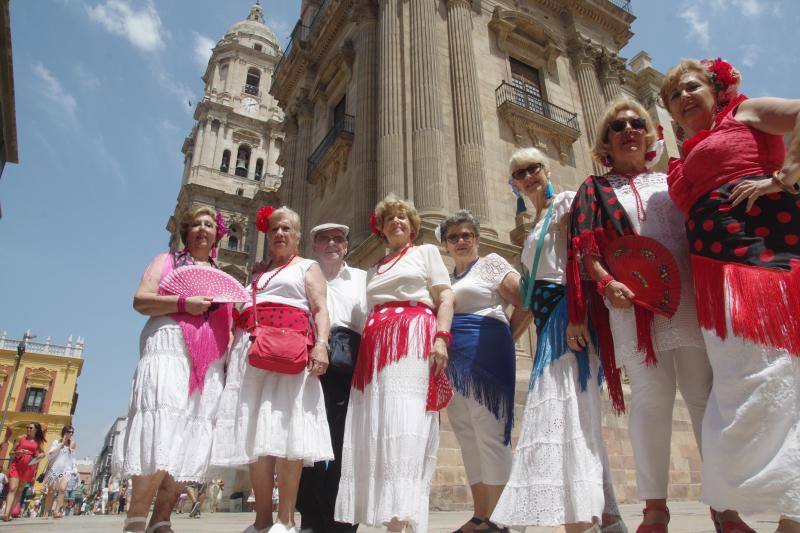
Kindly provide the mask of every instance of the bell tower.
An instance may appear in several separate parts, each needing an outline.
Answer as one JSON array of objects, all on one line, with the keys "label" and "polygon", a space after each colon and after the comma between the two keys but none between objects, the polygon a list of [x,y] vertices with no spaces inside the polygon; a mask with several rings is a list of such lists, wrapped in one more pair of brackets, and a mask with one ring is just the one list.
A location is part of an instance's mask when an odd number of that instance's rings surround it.
[{"label": "bell tower", "polygon": [[194,111],[195,124],[183,143],[184,167],[176,208],[167,225],[170,236],[170,249],[182,247],[178,230],[180,216],[189,208],[199,205],[208,205],[222,212],[230,231],[220,244],[217,260],[224,270],[241,281],[245,280],[251,264],[264,258],[266,252],[264,238],[255,228],[256,211],[264,205],[277,203],[283,170],[277,162],[284,140],[283,112],[269,93],[272,73],[281,56],[278,40],[273,31],[263,23],[263,8],[257,2],[251,8],[247,18],[233,24],[214,48],[203,77],[204,94]]}]

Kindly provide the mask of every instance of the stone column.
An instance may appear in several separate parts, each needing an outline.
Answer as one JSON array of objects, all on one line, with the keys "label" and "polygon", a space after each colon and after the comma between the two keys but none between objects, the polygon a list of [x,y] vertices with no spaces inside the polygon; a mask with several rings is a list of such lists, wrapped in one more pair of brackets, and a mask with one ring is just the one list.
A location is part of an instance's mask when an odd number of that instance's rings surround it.
[{"label": "stone column", "polygon": [[205,121],[198,121],[196,127],[195,142],[193,147],[192,162],[192,167],[197,167],[200,163],[200,158],[205,136]]},{"label": "stone column", "polygon": [[437,18],[435,1],[431,0],[410,0],[411,47],[412,135],[414,202],[421,214],[446,212],[446,178],[443,166],[443,140],[440,95],[438,81],[439,77],[434,22]]},{"label": "stone column", "polygon": [[603,93],[600,88],[597,76],[596,59],[598,55],[598,50],[589,40],[579,37],[572,45],[570,50],[577,76],[578,86],[583,108],[585,125],[587,129],[586,133],[590,146],[594,144],[598,122],[605,105]]},{"label": "stone column", "polygon": [[[352,174],[354,180],[353,211],[354,220],[351,226],[351,240],[355,246],[370,235],[369,221],[370,215],[377,202],[378,138],[377,133],[378,107],[378,28],[377,15],[374,2],[370,0],[360,0],[354,12],[354,19],[356,23],[355,48],[355,66],[356,94],[355,127],[353,146],[353,154],[354,166]],[[402,179],[402,172],[398,173]]]},{"label": "stone column", "polygon": [[280,201],[286,205],[292,205],[292,200],[291,195],[294,177],[297,175],[294,171],[295,163],[296,144],[298,129],[296,116],[286,112],[284,121],[285,133],[284,142],[281,154],[278,157],[284,168],[279,194]]},{"label": "stone column", "polygon": [[475,57],[472,40],[472,26],[471,3],[467,0],[447,0],[447,20],[451,78],[454,110],[456,159],[459,200],[460,207],[468,209],[484,223],[489,221],[488,198],[486,180],[484,135],[481,114]]},{"label": "stone column", "polygon": [[379,0],[379,23],[378,64],[379,74],[377,151],[377,198],[384,198],[390,191],[401,197],[406,198],[404,159],[402,102],[403,94],[403,65],[401,59],[401,51],[400,16],[398,12],[398,0]]},{"label": "stone column", "polygon": [[212,144],[212,134],[211,130],[212,124],[212,119],[207,118],[204,123],[204,128],[203,141],[200,148],[201,154],[200,152],[199,164],[203,166],[212,166],[209,160],[213,155],[214,147]]},{"label": "stone column", "polygon": [[601,81],[601,85],[606,102],[609,103],[621,95],[621,74],[625,69],[625,61],[615,54],[604,51],[600,61]]},{"label": "stone column", "polygon": [[[307,180],[308,158],[311,152],[311,140],[313,128],[313,110],[309,100],[303,100],[297,104],[297,139],[295,149],[294,168],[292,173],[291,202],[289,206],[299,214],[304,228],[307,223],[306,216],[309,211],[308,206],[309,189]],[[306,234],[304,229],[301,236],[305,238]]]}]

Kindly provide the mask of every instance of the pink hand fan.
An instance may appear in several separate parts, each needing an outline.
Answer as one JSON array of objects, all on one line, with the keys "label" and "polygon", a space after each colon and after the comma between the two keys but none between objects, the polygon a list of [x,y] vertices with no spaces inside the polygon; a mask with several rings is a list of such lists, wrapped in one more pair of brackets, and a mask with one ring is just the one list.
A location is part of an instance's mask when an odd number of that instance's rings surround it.
[{"label": "pink hand fan", "polygon": [[186,297],[197,296],[204,296],[213,298],[214,303],[236,303],[249,301],[250,296],[244,288],[235,278],[221,270],[194,265],[188,265],[174,269],[163,279],[159,286],[160,290],[165,293],[178,295]]}]

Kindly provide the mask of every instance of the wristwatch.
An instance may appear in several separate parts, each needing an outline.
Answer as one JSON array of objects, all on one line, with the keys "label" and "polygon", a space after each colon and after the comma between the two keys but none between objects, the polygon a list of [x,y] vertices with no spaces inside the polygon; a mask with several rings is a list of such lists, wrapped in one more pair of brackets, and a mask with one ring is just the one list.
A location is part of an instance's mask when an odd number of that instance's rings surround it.
[{"label": "wristwatch", "polygon": [[327,351],[330,351],[330,346],[328,341],[326,340],[317,340],[315,343],[315,345],[321,345],[325,347]]}]

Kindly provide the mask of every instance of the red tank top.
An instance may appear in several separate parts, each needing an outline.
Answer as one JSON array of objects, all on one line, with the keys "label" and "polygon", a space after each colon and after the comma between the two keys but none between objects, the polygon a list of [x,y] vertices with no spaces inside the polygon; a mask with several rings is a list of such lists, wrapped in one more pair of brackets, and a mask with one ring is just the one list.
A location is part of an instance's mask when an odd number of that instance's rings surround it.
[{"label": "red tank top", "polygon": [[668,184],[670,195],[677,206],[686,214],[699,198],[725,184],[747,176],[769,175],[781,168],[785,158],[785,147],[781,136],[769,134],[746,125],[736,119],[734,115],[738,105],[747,98],[742,96],[732,102],[727,108],[717,115],[715,127],[710,130],[703,130],[683,143],[683,159],[670,161]]}]

